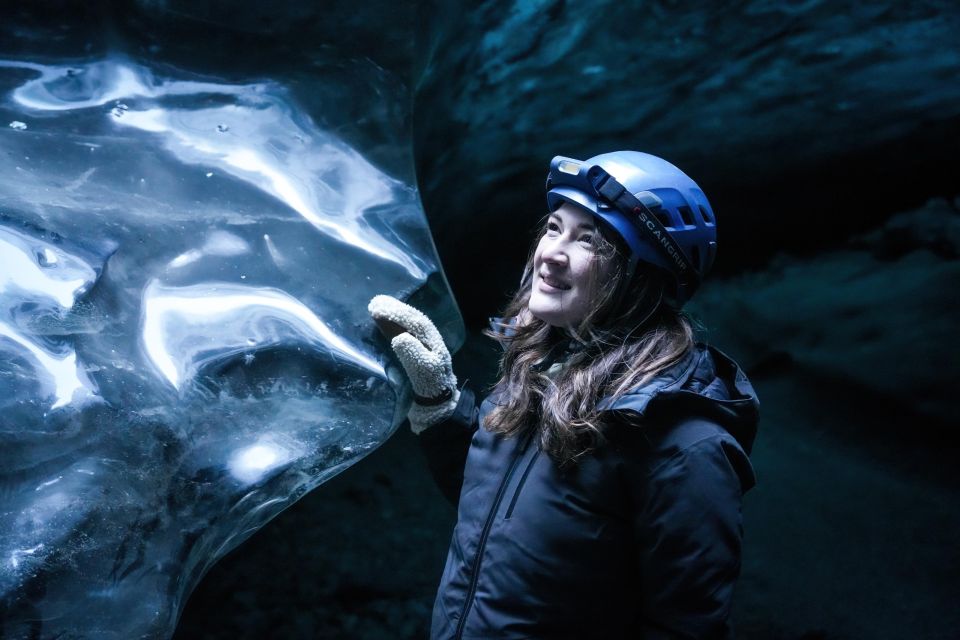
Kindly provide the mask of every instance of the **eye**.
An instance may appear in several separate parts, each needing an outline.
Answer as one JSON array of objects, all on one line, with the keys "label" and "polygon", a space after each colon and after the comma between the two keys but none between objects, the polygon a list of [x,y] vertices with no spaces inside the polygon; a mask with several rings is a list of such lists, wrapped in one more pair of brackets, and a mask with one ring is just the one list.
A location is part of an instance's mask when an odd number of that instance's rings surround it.
[{"label": "eye", "polygon": [[592,247],[593,245],[593,233],[585,233],[578,238],[579,242],[583,243]]},{"label": "eye", "polygon": [[551,220],[547,224],[547,233],[560,233],[560,225],[555,222]]}]

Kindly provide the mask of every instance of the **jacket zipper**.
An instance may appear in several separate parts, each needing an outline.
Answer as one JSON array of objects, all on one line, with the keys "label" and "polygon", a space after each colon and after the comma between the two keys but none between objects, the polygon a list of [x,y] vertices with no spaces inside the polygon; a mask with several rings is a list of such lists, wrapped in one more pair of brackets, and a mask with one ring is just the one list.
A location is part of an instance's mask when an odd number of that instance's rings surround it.
[{"label": "jacket zipper", "polygon": [[539,455],[539,449],[537,449],[531,457],[518,483],[517,487],[506,512],[505,519],[510,519],[512,515],[520,494],[531,471]]},{"label": "jacket zipper", "polygon": [[481,535],[472,569],[472,576],[454,638],[461,639],[467,617],[470,610],[477,586],[481,561],[487,538],[506,489],[532,437],[532,432],[524,440],[518,453],[512,461],[508,471],[501,483],[481,533]]}]

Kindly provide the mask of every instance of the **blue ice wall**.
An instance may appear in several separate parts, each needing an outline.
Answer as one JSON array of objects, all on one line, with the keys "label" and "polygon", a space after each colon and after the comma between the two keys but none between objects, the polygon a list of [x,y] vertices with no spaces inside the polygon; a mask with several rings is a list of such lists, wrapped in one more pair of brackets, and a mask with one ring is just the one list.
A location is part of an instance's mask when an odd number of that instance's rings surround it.
[{"label": "blue ice wall", "polygon": [[267,63],[229,65],[196,36],[178,41],[179,12],[155,5],[125,13],[95,5],[103,24],[75,15],[12,14],[4,25],[0,59],[0,481],[0,637],[161,638],[171,634],[186,596],[209,566],[310,489],[352,464],[388,438],[405,413],[406,387],[395,375],[365,308],[378,292],[409,297],[438,320],[452,347],[462,340],[462,323],[439,266],[413,178],[408,80],[357,51],[328,50],[318,44],[303,60],[276,54]]}]

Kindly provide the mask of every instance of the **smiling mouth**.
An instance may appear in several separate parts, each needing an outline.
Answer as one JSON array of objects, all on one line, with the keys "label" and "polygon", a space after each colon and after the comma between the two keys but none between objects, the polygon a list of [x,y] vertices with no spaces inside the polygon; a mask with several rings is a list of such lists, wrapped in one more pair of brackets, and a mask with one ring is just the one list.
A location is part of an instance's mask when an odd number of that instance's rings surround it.
[{"label": "smiling mouth", "polygon": [[555,278],[541,274],[540,277],[542,282],[554,289],[561,290],[569,290],[571,286]]}]

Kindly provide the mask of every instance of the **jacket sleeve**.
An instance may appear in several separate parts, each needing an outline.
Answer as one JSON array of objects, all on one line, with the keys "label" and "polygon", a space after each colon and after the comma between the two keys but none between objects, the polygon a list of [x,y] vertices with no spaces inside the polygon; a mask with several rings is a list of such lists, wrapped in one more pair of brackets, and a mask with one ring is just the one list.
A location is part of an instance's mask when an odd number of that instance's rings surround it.
[{"label": "jacket sleeve", "polygon": [[464,466],[472,438],[479,424],[479,415],[477,398],[473,391],[465,385],[460,392],[460,398],[454,411],[449,418],[426,429],[417,436],[435,482],[445,497],[456,508],[458,504],[461,487],[463,482]]},{"label": "jacket sleeve", "polygon": [[[674,452],[634,479],[644,485],[636,488],[640,501],[635,512],[634,529],[637,541],[641,594],[640,623],[643,639],[654,640],[700,639],[707,640],[732,638],[729,620],[734,586],[740,572],[742,531],[741,506],[743,491],[752,484],[752,473],[747,456],[732,437],[714,434]],[[749,482],[742,482],[743,469],[749,470]]]}]

